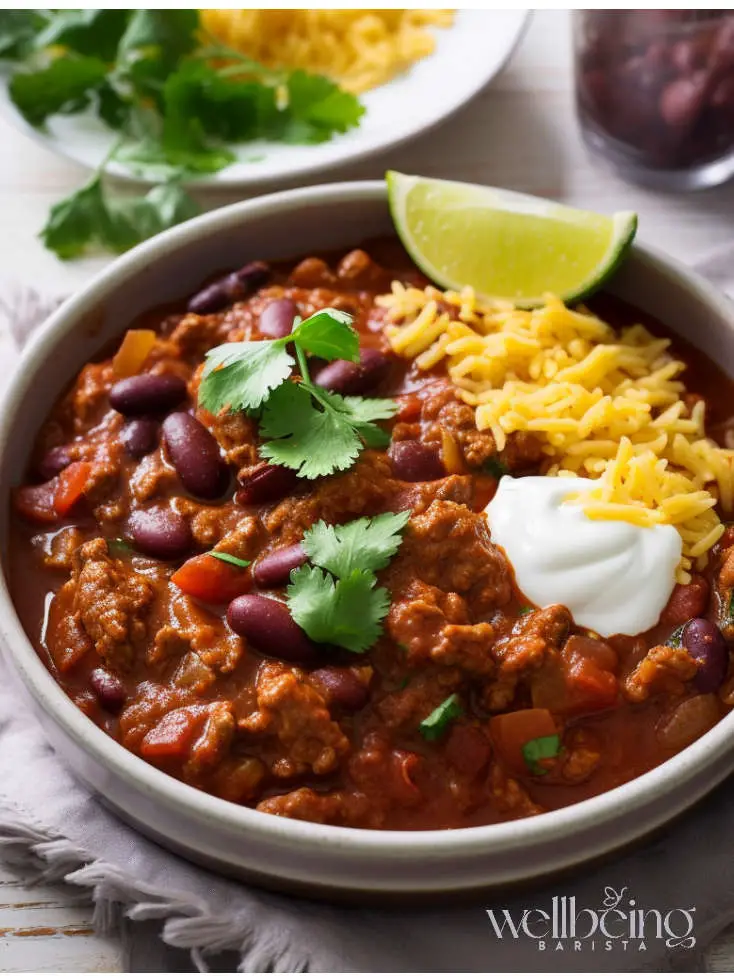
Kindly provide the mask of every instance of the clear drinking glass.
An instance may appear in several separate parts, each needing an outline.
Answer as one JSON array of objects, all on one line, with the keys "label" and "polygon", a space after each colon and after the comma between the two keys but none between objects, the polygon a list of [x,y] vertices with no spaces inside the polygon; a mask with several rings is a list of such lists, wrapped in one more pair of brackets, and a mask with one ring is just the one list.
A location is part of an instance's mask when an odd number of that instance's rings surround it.
[{"label": "clear drinking glass", "polygon": [[689,190],[713,186],[734,176],[734,11],[662,10],[591,10],[574,12],[575,87],[577,111],[583,137],[593,155],[612,165],[622,176],[637,183],[669,190]]}]

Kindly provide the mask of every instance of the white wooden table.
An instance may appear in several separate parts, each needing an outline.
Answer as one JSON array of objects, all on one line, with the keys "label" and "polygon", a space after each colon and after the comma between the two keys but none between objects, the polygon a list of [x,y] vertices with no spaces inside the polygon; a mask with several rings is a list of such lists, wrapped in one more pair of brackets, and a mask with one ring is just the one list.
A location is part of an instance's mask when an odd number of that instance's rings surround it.
[{"label": "white wooden table", "polygon": [[[568,13],[560,11],[538,11],[515,57],[494,84],[441,129],[395,151],[317,178],[321,181],[380,177],[388,166],[407,171],[502,186],[554,198],[583,207],[605,211],[632,209],[640,215],[640,237],[690,262],[734,238],[734,185],[692,196],[662,195],[634,188],[587,161],[576,130],[572,106]],[[58,158],[0,120],[0,279],[32,281],[45,292],[67,294],[82,284],[107,261],[99,257],[66,264],[45,251],[36,237],[50,206],[85,180],[82,168]],[[80,898],[70,888],[24,887],[6,870],[0,869],[0,971],[113,971],[123,968],[121,941],[92,934],[90,907],[76,904]],[[723,937],[707,955],[711,971],[727,971],[734,963],[734,945]],[[203,205],[213,208],[239,198],[231,193],[200,194]]]}]

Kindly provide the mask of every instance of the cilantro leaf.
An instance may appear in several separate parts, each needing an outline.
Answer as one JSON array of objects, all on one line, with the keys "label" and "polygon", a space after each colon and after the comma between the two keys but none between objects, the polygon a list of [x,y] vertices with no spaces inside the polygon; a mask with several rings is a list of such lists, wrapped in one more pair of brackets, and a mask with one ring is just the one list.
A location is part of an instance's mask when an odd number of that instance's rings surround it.
[{"label": "cilantro leaf", "polygon": [[279,120],[279,138],[288,143],[320,143],[328,140],[336,133],[343,133],[358,125],[365,110],[356,96],[344,91],[327,78],[299,70],[291,73],[286,83],[287,105]]},{"label": "cilantro leaf", "polygon": [[197,9],[180,9],[176,10],[158,9],[140,9],[133,12],[124,34],[119,43],[118,56],[125,56],[142,49],[155,48],[163,54],[167,62],[175,62],[184,55],[189,54],[197,45],[197,33],[199,29],[199,15]]},{"label": "cilantro leaf", "polygon": [[312,479],[349,468],[357,458],[362,448],[362,443],[354,427],[344,415],[323,403],[320,408],[311,400],[313,388],[309,385],[284,384],[273,393],[264,406],[260,428],[263,437],[270,440],[260,447],[260,454],[272,462],[297,470],[299,476]]},{"label": "cilantro leaf", "polygon": [[381,622],[389,608],[389,594],[385,588],[375,588],[376,579],[372,573],[354,569],[348,576],[337,581],[329,574],[318,568],[304,566],[293,572],[287,592],[289,608],[294,619],[314,642],[334,644],[356,653],[363,652],[375,643],[382,631]]},{"label": "cilantro leaf", "polygon": [[105,197],[100,176],[96,174],[88,184],[52,207],[49,217],[40,235],[46,247],[63,259],[70,259],[82,254],[92,246],[100,246],[115,252],[125,251],[145,238],[198,213],[198,207],[176,183],[155,187],[144,197],[109,200]]},{"label": "cilantro leaf", "polygon": [[503,476],[509,474],[510,470],[498,457],[493,457],[486,460],[481,467],[482,471],[492,476],[498,480]]},{"label": "cilantro leaf", "polygon": [[90,244],[101,241],[105,242],[113,236],[109,227],[110,219],[104,201],[100,179],[97,175],[88,184],[53,206],[46,223],[40,234],[45,246],[62,259],[70,259],[82,254]]},{"label": "cilantro leaf", "polygon": [[130,11],[123,9],[68,9],[49,12],[50,18],[43,29],[35,36],[34,45],[38,51],[53,45],[58,45],[70,50],[84,55],[95,56],[107,62],[114,61],[120,40],[127,26]]},{"label": "cilantro leaf", "polygon": [[302,348],[312,355],[328,360],[344,359],[355,363],[359,361],[359,344],[358,335],[352,326],[354,318],[350,313],[330,307],[318,311],[299,323],[292,332],[291,339],[299,343]]},{"label": "cilantro leaf", "polygon": [[248,341],[228,343],[218,346],[207,353],[205,366],[199,391],[199,404],[215,415],[225,408],[232,412],[244,410],[249,411],[259,408],[266,399],[273,399],[273,394],[288,377],[295,362],[281,341]]},{"label": "cilantro leaf", "polygon": [[428,742],[438,740],[445,732],[449,724],[463,714],[463,710],[460,704],[458,694],[454,693],[444,701],[419,724],[419,731]]},{"label": "cilantro leaf", "polygon": [[392,417],[398,410],[398,404],[390,399],[365,398],[357,396],[343,396],[313,385],[305,385],[322,404],[337,414],[358,433],[368,447],[377,449],[386,447],[390,440],[388,433],[373,423],[372,419],[382,420]]},{"label": "cilantro leaf", "polygon": [[22,58],[28,53],[37,34],[43,28],[45,21],[38,10],[0,10],[0,58],[11,60]]},{"label": "cilantro leaf", "polygon": [[237,557],[228,553],[213,550],[209,552],[211,556],[225,563],[227,563],[243,569],[248,567],[251,562]]},{"label": "cilantro leaf", "polygon": [[402,541],[402,532],[410,518],[410,510],[397,513],[387,512],[371,518],[365,517],[340,525],[328,525],[322,520],[318,522],[304,534],[303,547],[311,562],[341,578],[347,577],[353,570],[377,571],[385,567],[397,551]]},{"label": "cilantro leaf", "polygon": [[70,113],[79,111],[90,103],[91,96],[107,77],[107,65],[96,57],[68,55],[54,59],[48,67],[35,71],[25,71],[14,74],[10,81],[9,92],[13,103],[27,121],[34,126],[41,126],[48,116],[58,113]]},{"label": "cilantro leaf", "polygon": [[560,753],[561,743],[559,735],[555,734],[534,739],[525,743],[522,748],[522,754],[526,764],[531,773],[537,775],[547,774],[547,768],[540,763],[555,757]]}]

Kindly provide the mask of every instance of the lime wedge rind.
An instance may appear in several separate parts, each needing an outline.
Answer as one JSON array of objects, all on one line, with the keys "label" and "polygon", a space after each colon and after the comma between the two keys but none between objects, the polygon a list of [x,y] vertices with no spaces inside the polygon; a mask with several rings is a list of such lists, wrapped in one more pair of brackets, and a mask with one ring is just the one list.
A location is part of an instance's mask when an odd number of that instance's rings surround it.
[{"label": "lime wedge rind", "polygon": [[612,275],[626,255],[637,228],[637,215],[630,211],[604,215],[567,207],[549,200],[502,189],[419,177],[390,171],[386,174],[390,209],[397,232],[416,265],[441,288],[457,290],[470,285],[482,299],[505,299],[525,308],[542,305],[546,293],[552,292],[567,302],[579,301],[594,292]]}]

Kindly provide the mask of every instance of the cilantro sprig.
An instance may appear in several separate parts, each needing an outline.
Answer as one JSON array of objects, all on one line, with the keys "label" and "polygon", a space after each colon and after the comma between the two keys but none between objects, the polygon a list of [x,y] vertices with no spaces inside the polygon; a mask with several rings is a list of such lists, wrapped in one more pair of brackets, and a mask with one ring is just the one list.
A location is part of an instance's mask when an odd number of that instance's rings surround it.
[{"label": "cilantro sprig", "polygon": [[[0,58],[12,65],[8,91],[16,108],[31,125],[42,128],[53,115],[91,112],[119,137],[110,158],[122,163],[139,179],[177,184],[198,174],[218,172],[237,161],[235,146],[256,140],[304,144],[321,143],[358,125],[365,109],[357,99],[324,77],[297,71],[274,71],[205,35],[197,9],[88,10],[0,10]],[[58,204],[42,235],[47,246],[63,258],[73,258],[91,245],[119,253],[160,228],[156,221],[137,220],[134,234],[109,232],[111,202],[98,203],[104,192],[98,182]],[[193,201],[184,207],[168,208],[169,215],[179,221],[192,215]],[[144,211],[150,213],[150,200],[138,198]]]},{"label": "cilantro sprig", "polygon": [[559,735],[555,734],[537,738],[525,743],[522,748],[523,758],[530,772],[535,775],[540,776],[547,774],[548,768],[541,763],[558,756],[561,749],[561,743]]},{"label": "cilantro sprig", "polygon": [[[297,317],[290,335],[275,340],[226,343],[208,352],[199,392],[199,404],[215,415],[222,411],[260,413],[260,433],[264,440],[259,453],[271,462],[294,470],[303,478],[313,479],[350,468],[364,447],[383,448],[389,443],[389,435],[375,423],[392,417],[399,407],[392,399],[345,397],[328,391],[311,381],[306,353],[327,360],[341,359],[357,362],[359,358],[358,337],[352,326],[353,316],[337,309],[326,308],[301,321]],[[301,378],[291,383],[290,377],[297,362]]]},{"label": "cilantro sprig", "polygon": [[378,587],[375,572],[387,566],[402,542],[402,532],[410,516],[410,511],[398,513],[385,513],[372,518],[362,518],[343,525],[328,525],[320,521],[304,535],[303,546],[310,563],[292,572],[287,594],[287,604],[295,621],[314,642],[333,644],[356,653],[362,653],[373,645],[382,633],[382,622],[390,606],[390,594],[386,588]]},{"label": "cilantro sprig", "polygon": [[458,694],[454,693],[445,700],[420,723],[419,731],[427,741],[435,741],[442,737],[451,723],[463,714]]}]

